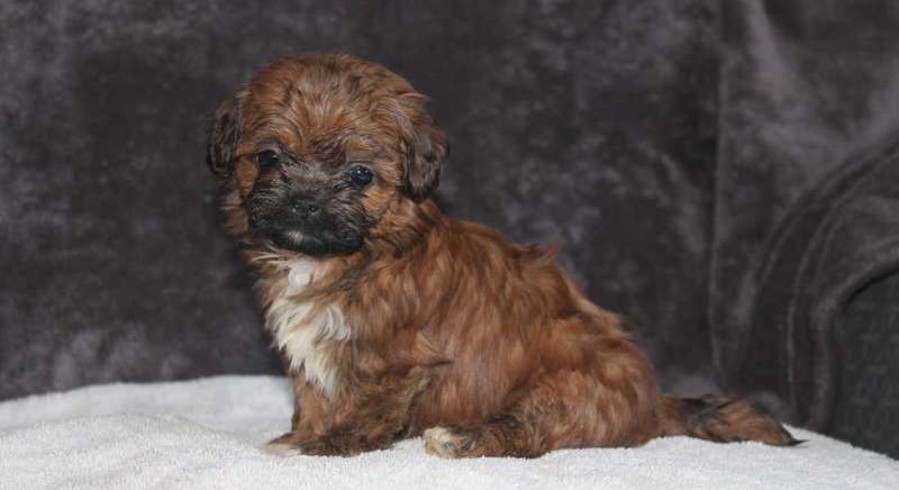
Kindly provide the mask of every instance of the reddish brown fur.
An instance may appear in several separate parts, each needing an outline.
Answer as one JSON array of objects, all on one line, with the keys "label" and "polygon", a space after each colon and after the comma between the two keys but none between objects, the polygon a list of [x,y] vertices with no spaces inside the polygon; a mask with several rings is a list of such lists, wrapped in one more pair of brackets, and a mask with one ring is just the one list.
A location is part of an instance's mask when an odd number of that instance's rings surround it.
[{"label": "reddish brown fur", "polygon": [[[352,254],[315,259],[318,272],[313,283],[290,301],[339,308],[351,330],[350,341],[322,343],[341,376],[335,392],[330,397],[306,381],[301,370],[290,371],[297,401],[291,431],[274,442],[312,454],[351,454],[387,446],[399,437],[414,436],[435,425],[451,429],[426,433],[428,451],[451,457],[508,455],[532,457],[561,447],[634,446],[661,435],[687,434],[714,440],[756,440],[781,445],[793,440],[774,420],[739,400],[719,410],[712,399],[693,403],[660,395],[649,362],[623,331],[619,318],[591,304],[561,272],[551,253],[510,243],[494,230],[443,216],[427,196],[435,186],[445,148],[444,136],[423,110],[424,99],[404,80],[377,65],[341,55],[314,55],[284,60],[265,67],[219,112],[210,150],[210,162],[226,190],[223,208],[228,232],[243,241],[249,263],[257,269],[263,306],[267,308],[286,293],[288,273],[281,264],[298,256],[255,237],[248,224],[245,201],[262,179],[253,156],[264,142],[274,140],[291,152],[327,166],[343,160],[367,160],[377,168],[379,179],[362,200],[367,215],[378,219],[361,249]],[[695,416],[705,408],[715,416]]]}]

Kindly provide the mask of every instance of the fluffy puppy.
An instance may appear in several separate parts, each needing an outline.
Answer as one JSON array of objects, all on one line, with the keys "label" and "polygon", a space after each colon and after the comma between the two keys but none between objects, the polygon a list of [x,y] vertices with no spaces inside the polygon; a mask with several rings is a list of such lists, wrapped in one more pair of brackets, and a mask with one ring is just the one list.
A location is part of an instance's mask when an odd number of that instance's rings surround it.
[{"label": "fluffy puppy", "polygon": [[744,400],[710,397],[686,400],[660,394],[649,362],[622,329],[620,319],[590,303],[556,265],[552,253],[511,243],[491,229],[443,216],[428,196],[434,191],[447,149],[444,135],[424,110],[425,99],[408,82],[381,66],[336,53],[286,58],[264,67],[218,109],[211,133],[208,164],[222,186],[225,230],[243,244],[246,262],[255,270],[267,324],[293,383],[295,406],[291,431],[268,444],[274,452],[328,455],[348,455],[386,447],[399,438],[423,435],[427,451],[443,457],[508,456],[535,457],[557,448],[635,446],[657,436],[688,435],[721,442],[752,440],[784,446],[796,442],[777,421]]}]

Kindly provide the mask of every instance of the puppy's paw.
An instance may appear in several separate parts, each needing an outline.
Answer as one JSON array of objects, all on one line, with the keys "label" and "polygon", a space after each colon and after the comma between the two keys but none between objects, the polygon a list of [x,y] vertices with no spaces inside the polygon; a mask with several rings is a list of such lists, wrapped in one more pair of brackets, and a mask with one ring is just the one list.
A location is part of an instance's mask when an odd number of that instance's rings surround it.
[{"label": "puppy's paw", "polygon": [[262,449],[266,452],[273,455],[284,457],[301,455],[303,453],[296,434],[292,432],[288,432],[274,439],[263,445]]},{"label": "puppy's paw", "polygon": [[300,445],[301,454],[317,456],[351,456],[359,454],[365,450],[354,441],[338,435],[336,436],[325,436],[311,440]]},{"label": "puppy's paw", "polygon": [[327,440],[310,440],[312,441],[301,443],[288,443],[272,441],[263,446],[264,451],[275,456],[288,457],[303,455],[312,456],[350,456],[358,454],[361,451],[353,451],[349,449],[336,446]]},{"label": "puppy's paw", "polygon": [[268,453],[279,456],[313,455],[314,456],[352,456],[367,451],[379,449],[387,449],[390,445],[390,440],[384,439],[362,437],[351,432],[338,432],[322,435],[301,434],[289,432],[267,443],[263,448]]},{"label": "puppy's paw", "polygon": [[272,455],[283,457],[295,456],[303,454],[302,450],[298,447],[294,445],[275,440],[265,444],[262,448],[264,451]]},{"label": "puppy's paw", "polygon": [[458,458],[479,456],[476,453],[476,447],[474,434],[470,432],[462,430],[437,426],[428,429],[423,432],[426,452],[429,454],[444,458]]}]

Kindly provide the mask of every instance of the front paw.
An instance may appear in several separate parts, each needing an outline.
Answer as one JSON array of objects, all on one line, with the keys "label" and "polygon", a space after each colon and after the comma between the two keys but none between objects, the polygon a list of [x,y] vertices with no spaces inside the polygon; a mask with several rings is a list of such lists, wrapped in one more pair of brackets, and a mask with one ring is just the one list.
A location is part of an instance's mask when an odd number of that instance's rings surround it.
[{"label": "front paw", "polygon": [[308,438],[304,439],[297,434],[292,432],[288,432],[274,439],[263,445],[262,449],[266,452],[273,455],[285,457],[290,456],[294,456],[303,454],[302,447],[304,440],[308,440]]},{"label": "front paw", "polygon": [[281,456],[311,455],[318,456],[350,456],[357,455],[363,452],[388,447],[390,443],[384,444],[378,444],[372,441],[345,433],[328,434],[320,436],[307,436],[294,433],[287,433],[266,444],[263,449],[270,454]]},{"label": "front paw", "polygon": [[428,429],[423,432],[426,452],[429,454],[444,458],[456,458],[475,457],[480,455],[477,450],[476,438],[474,432],[437,426]]},{"label": "front paw", "polygon": [[294,445],[273,440],[262,446],[262,449],[269,454],[276,456],[284,457],[301,455],[303,453],[299,446]]}]

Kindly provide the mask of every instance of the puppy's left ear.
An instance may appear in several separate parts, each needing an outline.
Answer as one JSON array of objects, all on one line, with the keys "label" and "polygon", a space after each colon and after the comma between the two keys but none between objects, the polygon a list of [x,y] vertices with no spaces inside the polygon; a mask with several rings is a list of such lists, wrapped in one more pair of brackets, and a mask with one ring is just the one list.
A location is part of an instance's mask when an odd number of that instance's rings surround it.
[{"label": "puppy's left ear", "polygon": [[234,164],[234,158],[240,141],[240,110],[238,97],[233,97],[222,104],[216,111],[209,133],[207,149],[207,164],[212,172],[218,177],[223,178],[231,174]]},{"label": "puppy's left ear", "polygon": [[407,153],[405,175],[405,191],[414,201],[421,201],[428,197],[438,186],[441,165],[448,153],[448,146],[446,140],[445,133],[433,123],[432,119],[423,111],[419,111],[412,121],[411,134],[407,143]]}]

